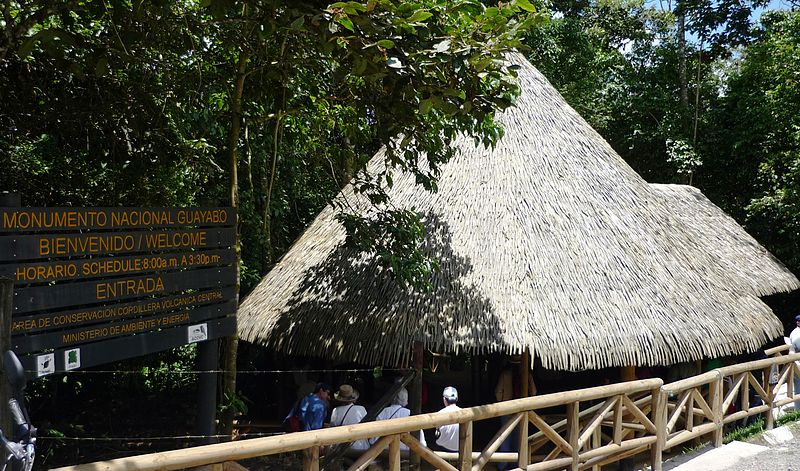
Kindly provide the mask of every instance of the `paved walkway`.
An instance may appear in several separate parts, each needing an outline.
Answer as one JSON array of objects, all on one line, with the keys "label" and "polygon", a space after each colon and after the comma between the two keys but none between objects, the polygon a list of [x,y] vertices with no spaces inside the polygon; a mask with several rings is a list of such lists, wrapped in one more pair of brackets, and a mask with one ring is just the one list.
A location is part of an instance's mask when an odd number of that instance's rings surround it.
[{"label": "paved walkway", "polygon": [[673,458],[664,463],[664,471],[800,471],[800,423],[794,423],[787,426],[779,427],[752,439],[747,442],[732,442],[719,448],[708,447],[700,450]]}]

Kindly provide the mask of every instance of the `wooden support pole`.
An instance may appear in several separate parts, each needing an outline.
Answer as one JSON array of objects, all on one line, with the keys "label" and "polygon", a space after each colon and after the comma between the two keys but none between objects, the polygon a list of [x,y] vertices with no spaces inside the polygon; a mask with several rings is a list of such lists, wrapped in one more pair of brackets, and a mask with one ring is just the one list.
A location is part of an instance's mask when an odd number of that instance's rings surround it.
[{"label": "wooden support pole", "polygon": [[458,469],[462,471],[471,471],[472,467],[472,456],[473,434],[473,423],[472,421],[459,424],[459,450]]},{"label": "wooden support pole", "polygon": [[532,391],[529,391],[529,378],[531,366],[530,355],[529,349],[526,348],[521,357],[520,366],[520,387],[521,397],[528,397]]},{"label": "wooden support pole", "polygon": [[580,467],[580,451],[578,442],[579,442],[580,431],[579,410],[579,403],[578,401],[567,404],[568,434],[568,438],[571,449],[571,453],[572,459],[570,467],[569,466],[570,471],[579,471]]},{"label": "wooden support pole", "polygon": [[[4,354],[11,346],[11,336],[14,282],[12,278],[1,277],[0,280],[0,355]],[[10,413],[7,406],[11,393],[7,378],[0,363],[0,428],[5,432],[7,436],[11,436],[11,427],[12,421]],[[21,200],[19,194],[4,192],[0,194],[0,207],[12,208],[21,206]],[[0,457],[5,463],[6,452],[4,448],[0,451]]]},{"label": "wooden support pole", "polygon": [[525,470],[530,463],[529,438],[529,423],[528,414],[526,413],[522,418],[518,426],[518,467]]},{"label": "wooden support pole", "polygon": [[663,451],[665,446],[667,435],[666,431],[667,417],[667,393],[661,390],[661,388],[652,389],[652,414],[653,422],[656,428],[656,440],[651,449],[651,469],[654,471],[662,471]]},{"label": "wooden support pole", "polygon": [[216,435],[217,385],[217,375],[214,371],[218,370],[219,346],[219,341],[215,339],[198,343],[196,359],[198,367],[198,371],[203,372],[198,375],[197,403],[198,408],[196,428],[199,435],[203,436],[202,442],[208,444],[217,442]]},{"label": "wooden support pole", "polygon": [[303,471],[319,471],[319,462],[320,446],[313,446],[303,451]]},{"label": "wooden support pole", "polygon": [[626,366],[621,368],[621,374],[620,378],[623,382],[632,381],[636,380],[635,366]]},{"label": "wooden support pole", "polygon": [[775,393],[770,382],[771,377],[772,367],[768,367],[763,370],[762,374],[764,390],[767,396],[763,398],[764,403],[770,406],[766,413],[766,429],[771,431],[774,427],[774,421],[773,406]]},{"label": "wooden support pole", "polygon": [[[590,449],[593,450],[601,448],[601,427],[596,427],[592,434],[591,444]],[[601,466],[598,464],[593,464],[591,468],[594,471],[601,471]]]},{"label": "wooden support pole", "polygon": [[[410,385],[410,410],[412,415],[420,415],[422,408],[423,354],[424,350],[423,343],[419,341],[415,341],[413,345],[412,359],[415,372],[415,376]],[[417,454],[411,454],[409,462],[411,470],[420,470],[420,456]],[[418,435],[425,432],[420,431],[413,432],[413,436],[419,440],[420,436]]]},{"label": "wooden support pole", "polygon": [[400,442],[400,436],[396,434],[392,439],[389,445],[389,471],[400,471],[401,467]]},{"label": "wooden support pole", "polygon": [[713,443],[716,448],[722,446],[724,425],[723,420],[724,413],[723,408],[723,379],[721,375],[716,380],[710,383],[710,398],[712,402],[713,421],[716,427],[713,436]]}]

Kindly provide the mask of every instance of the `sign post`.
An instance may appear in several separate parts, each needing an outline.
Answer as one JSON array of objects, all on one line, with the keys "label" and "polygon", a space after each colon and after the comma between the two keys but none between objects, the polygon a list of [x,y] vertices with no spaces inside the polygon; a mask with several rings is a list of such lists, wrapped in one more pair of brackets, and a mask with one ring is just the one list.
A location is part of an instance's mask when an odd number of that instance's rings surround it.
[{"label": "sign post", "polygon": [[[0,356],[10,349],[11,341],[11,333],[13,301],[13,288],[14,284],[12,278],[0,275],[0,330]],[[10,434],[12,420],[7,405],[10,398],[10,387],[4,370],[0,370],[0,413],[0,429]],[[20,207],[20,198],[18,194],[4,192],[0,194],[0,207]],[[7,453],[4,449],[0,454],[0,458],[5,462]]]}]

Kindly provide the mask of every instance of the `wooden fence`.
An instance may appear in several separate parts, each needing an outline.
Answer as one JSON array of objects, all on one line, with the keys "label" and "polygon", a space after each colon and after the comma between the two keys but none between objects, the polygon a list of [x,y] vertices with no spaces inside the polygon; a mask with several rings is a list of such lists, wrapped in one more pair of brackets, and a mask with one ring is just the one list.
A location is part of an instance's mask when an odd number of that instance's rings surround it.
[{"label": "wooden fence", "polygon": [[[766,351],[772,358],[724,367],[696,376],[668,384],[657,378],[544,395],[462,409],[454,412],[422,414],[417,416],[183,449],[61,468],[56,471],[144,470],[169,470],[216,464],[281,453],[303,451],[305,471],[319,470],[320,449],[326,446],[377,437],[376,442],[351,465],[349,471],[363,470],[380,455],[385,456],[390,470],[399,470],[402,455],[400,443],[407,445],[411,453],[438,469],[450,471],[479,471],[490,461],[514,462],[522,471],[599,469],[603,465],[649,451],[653,471],[661,471],[663,450],[708,435],[715,446],[721,446],[725,424],[758,414],[765,414],[767,429],[773,428],[773,409],[796,399],[792,381],[799,372],[800,354],[785,355],[786,347]],[[448,424],[459,424],[459,451],[452,453],[435,452],[422,445],[415,436],[419,430],[433,428]],[[473,423],[505,416],[504,424],[482,451],[473,451]],[[500,444],[516,430],[518,452],[499,453]],[[785,383],[788,387],[788,397],[777,402],[775,392]],[[556,414],[544,414],[543,409],[562,411]]]}]

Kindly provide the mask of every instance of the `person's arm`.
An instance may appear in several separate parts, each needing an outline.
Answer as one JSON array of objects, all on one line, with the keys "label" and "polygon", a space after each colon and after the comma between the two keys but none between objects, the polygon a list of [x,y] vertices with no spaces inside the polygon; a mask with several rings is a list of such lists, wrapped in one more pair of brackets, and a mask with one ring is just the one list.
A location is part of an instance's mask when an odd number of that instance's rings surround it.
[{"label": "person's arm", "polygon": [[538,391],[536,385],[534,381],[532,372],[529,372],[528,378],[529,380],[528,390],[529,396],[533,396],[537,395]]}]

